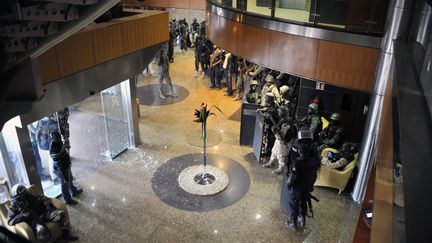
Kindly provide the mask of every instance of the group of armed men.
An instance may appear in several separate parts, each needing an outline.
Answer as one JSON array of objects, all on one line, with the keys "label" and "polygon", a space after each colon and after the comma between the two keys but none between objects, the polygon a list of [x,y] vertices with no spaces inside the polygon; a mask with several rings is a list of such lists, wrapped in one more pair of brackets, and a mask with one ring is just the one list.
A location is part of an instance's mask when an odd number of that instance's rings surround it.
[{"label": "group of armed men", "polygon": [[[349,142],[343,143],[345,132],[341,122],[341,116],[338,112],[331,114],[328,126],[323,129],[323,124],[319,110],[319,97],[314,97],[308,106],[307,115],[298,119],[295,114],[296,110],[298,78],[266,69],[261,77],[253,76],[249,83],[249,89],[246,94],[246,102],[261,105],[257,112],[264,116],[263,135],[261,150],[262,158],[270,154],[270,158],[267,162],[263,159],[260,161],[266,169],[277,163],[277,168],[273,170],[273,174],[281,174],[286,170],[288,193],[288,206],[291,219],[285,223],[290,229],[297,230],[305,226],[307,216],[313,216],[311,199],[317,199],[311,195],[320,164],[332,168],[342,168],[354,159],[354,154],[357,147]],[[329,147],[339,150],[339,152],[321,159],[321,151]],[[262,67],[256,67],[256,70],[260,69]]]},{"label": "group of armed men", "polygon": [[181,52],[186,52],[188,47],[194,48],[196,46],[197,40],[202,38],[205,34],[205,30],[206,24],[205,20],[202,20],[201,23],[198,23],[196,18],[193,18],[192,22],[189,26],[185,18],[178,20],[176,18],[172,18],[169,24],[169,28],[170,32],[169,32],[168,55],[171,64],[174,60],[174,46],[177,46]]}]

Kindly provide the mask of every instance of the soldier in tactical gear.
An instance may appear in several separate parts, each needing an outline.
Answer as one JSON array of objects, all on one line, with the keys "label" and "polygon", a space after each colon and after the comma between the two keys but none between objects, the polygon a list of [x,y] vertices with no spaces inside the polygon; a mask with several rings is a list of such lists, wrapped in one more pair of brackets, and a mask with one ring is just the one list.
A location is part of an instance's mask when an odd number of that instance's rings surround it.
[{"label": "soldier in tactical gear", "polygon": [[290,215],[291,220],[286,222],[287,227],[293,230],[298,230],[298,226],[304,227],[306,222],[306,216],[308,216],[308,209],[312,214],[313,217],[312,209],[311,198],[316,198],[311,195],[317,176],[317,171],[320,165],[319,162],[319,157],[315,146],[314,146],[312,133],[308,128],[303,128],[298,131],[297,137],[294,141],[290,153],[290,157],[287,161],[287,165],[288,170],[287,175],[287,181]]},{"label": "soldier in tactical gear", "polygon": [[166,94],[169,96],[176,97],[173,87],[169,72],[169,62],[167,54],[165,50],[165,48],[162,48],[156,57],[156,58],[158,65],[158,84],[159,88],[160,96],[162,99],[166,98],[165,94],[163,92],[163,80],[165,80],[168,84],[170,88],[170,93]]},{"label": "soldier in tactical gear", "polygon": [[193,20],[190,26],[189,33],[190,31],[189,38],[191,43],[191,47],[195,47],[195,43],[198,36],[199,38],[199,32],[200,24],[198,23],[196,18],[193,18]]},{"label": "soldier in tactical gear", "polygon": [[274,145],[275,137],[271,130],[271,127],[278,124],[278,113],[279,105],[275,101],[275,96],[271,93],[266,93],[264,97],[265,101],[266,107],[257,110],[257,112],[264,116],[263,132],[263,136],[261,148],[261,155],[267,155],[271,154],[271,149]]},{"label": "soldier in tactical gear", "polygon": [[329,168],[336,169],[342,168],[346,166],[349,163],[354,160],[354,154],[357,152],[355,146],[349,142],[347,142],[343,144],[341,149],[337,153],[333,153],[329,152],[329,154],[321,159],[321,164]]},{"label": "soldier in tactical gear", "polygon": [[200,36],[205,36],[206,34],[206,22],[203,18],[200,24],[199,33]]},{"label": "soldier in tactical gear", "polygon": [[52,203],[50,198],[48,198],[42,195],[36,195],[27,191],[25,185],[17,184],[11,189],[11,195],[10,206],[8,210],[8,225],[15,225],[22,222],[26,222],[32,229],[38,241],[45,242],[51,242],[51,235],[45,223],[53,222],[58,223],[63,231],[63,239],[70,241],[74,241],[78,240],[78,237],[71,235],[69,228],[70,228],[70,223],[64,211],[56,208]]},{"label": "soldier in tactical gear", "polygon": [[318,113],[318,105],[314,103],[310,103],[308,107],[308,115],[301,120],[299,122],[304,124],[302,125],[309,128],[313,136],[314,141],[318,141],[318,134],[321,132],[322,128],[322,122],[320,117]]},{"label": "soldier in tactical gear", "polygon": [[248,103],[257,104],[260,99],[260,94],[258,89],[259,85],[258,81],[254,80],[253,79],[250,83],[250,88],[247,94],[246,95],[246,100]]},{"label": "soldier in tactical gear", "polygon": [[54,163],[54,172],[61,181],[61,185],[62,195],[66,204],[71,205],[77,204],[78,202],[72,199],[71,195],[76,196],[82,192],[82,189],[78,189],[74,185],[72,181],[71,162],[69,154],[65,148],[60,135],[58,131],[52,131],[50,135],[52,140],[50,147],[50,155]]},{"label": "soldier in tactical gear", "polygon": [[330,118],[330,122],[328,127],[327,127],[319,133],[319,148],[318,146],[319,151],[321,151],[325,148],[329,147],[337,149],[339,149],[343,141],[344,133],[344,129],[341,123],[341,115],[338,113],[333,113]]},{"label": "soldier in tactical gear", "polygon": [[180,19],[179,26],[179,34],[181,37],[180,45],[180,49],[182,52],[186,52],[187,50],[187,42],[188,34],[187,36],[188,25],[185,18],[181,20]]},{"label": "soldier in tactical gear", "polygon": [[278,110],[278,114],[279,118],[278,124],[272,127],[272,131],[274,134],[276,139],[272,149],[272,153],[269,162],[263,165],[264,168],[268,168],[273,166],[274,162],[278,161],[278,168],[271,172],[278,175],[284,171],[285,165],[285,161],[287,154],[287,145],[295,135],[295,128],[290,117],[288,115],[288,108],[284,106],[280,106]]},{"label": "soldier in tactical gear", "polygon": [[[261,97],[265,97],[266,92],[267,93],[271,93],[274,95],[275,101],[278,104],[280,104],[281,99],[279,91],[275,85],[274,84],[274,77],[270,74],[266,76],[265,80],[266,82],[261,91]],[[262,106],[266,106],[266,102],[264,98],[260,101],[260,105]]]}]

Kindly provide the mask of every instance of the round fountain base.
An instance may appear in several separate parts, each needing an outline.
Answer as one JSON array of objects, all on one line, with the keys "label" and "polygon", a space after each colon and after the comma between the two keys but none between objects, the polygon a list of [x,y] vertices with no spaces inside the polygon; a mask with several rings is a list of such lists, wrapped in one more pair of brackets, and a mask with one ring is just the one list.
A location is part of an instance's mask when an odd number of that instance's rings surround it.
[{"label": "round fountain base", "polygon": [[229,184],[229,180],[228,176],[225,171],[214,166],[210,165],[205,166],[203,165],[196,165],[185,168],[180,174],[178,178],[178,182],[181,188],[187,192],[191,194],[204,196],[209,195],[213,195],[218,193],[226,189]]}]

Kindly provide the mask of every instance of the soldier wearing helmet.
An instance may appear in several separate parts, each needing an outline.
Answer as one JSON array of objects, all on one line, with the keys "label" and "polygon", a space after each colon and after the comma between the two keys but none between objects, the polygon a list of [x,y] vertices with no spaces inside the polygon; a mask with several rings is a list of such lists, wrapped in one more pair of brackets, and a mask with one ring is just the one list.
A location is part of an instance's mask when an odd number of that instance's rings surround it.
[{"label": "soldier wearing helmet", "polygon": [[195,47],[196,39],[198,38],[199,34],[200,24],[198,23],[196,18],[193,18],[193,20],[191,24],[190,25],[189,34],[189,38],[191,43],[191,47]]},{"label": "soldier wearing helmet", "polygon": [[[274,134],[272,132],[270,128],[278,124],[278,113],[279,105],[275,101],[275,96],[271,92],[266,93],[264,97],[260,97],[265,101],[266,106],[263,108],[257,110],[257,112],[264,116],[263,133],[263,137],[264,137],[263,141],[261,153],[264,155],[270,155],[274,144],[275,138]],[[260,162],[264,162],[263,160]]]},{"label": "soldier wearing helmet", "polygon": [[289,90],[290,90],[289,86],[285,85],[284,85],[279,88],[279,92],[281,96],[281,100],[280,105],[283,106],[287,106],[285,107],[289,108],[289,92],[290,94]]},{"label": "soldier wearing helmet", "polygon": [[338,113],[333,113],[330,118],[330,122],[328,127],[326,127],[323,131],[319,133],[319,145],[320,143],[319,149],[320,151],[327,147],[338,149],[340,148],[343,142],[344,133],[344,129],[341,123],[341,115]]},{"label": "soldier wearing helmet", "polygon": [[263,165],[264,168],[272,167],[276,161],[279,167],[271,172],[278,175],[284,172],[285,165],[285,161],[287,154],[287,148],[291,147],[290,145],[291,139],[295,137],[295,127],[292,122],[292,120],[289,116],[288,108],[284,106],[280,106],[278,110],[278,123],[272,127],[272,131],[274,134],[276,139],[274,144],[272,150],[271,156],[269,162]]},{"label": "soldier wearing helmet", "polygon": [[258,89],[259,85],[258,81],[254,80],[253,79],[250,83],[250,88],[247,94],[246,95],[246,99],[248,103],[250,103],[257,104],[260,98],[260,93]]},{"label": "soldier wearing helmet", "polygon": [[[261,93],[261,97],[264,97],[266,93],[271,93],[274,95],[275,101],[278,105],[281,101],[281,97],[279,91],[275,85],[274,83],[275,81],[274,77],[272,75],[268,74],[265,79],[266,82],[262,89]],[[260,105],[262,106],[266,106],[266,102],[265,99],[261,99]]]},{"label": "soldier wearing helmet", "polygon": [[293,230],[297,230],[301,227],[304,227],[306,222],[306,217],[309,211],[313,215],[311,204],[311,193],[313,190],[313,186],[317,177],[317,171],[320,165],[318,154],[313,142],[313,135],[308,128],[302,128],[297,132],[297,137],[294,141],[290,153],[289,158],[286,165],[288,169],[287,175],[288,199],[288,206],[290,214],[290,220],[285,223],[287,227]]},{"label": "soldier wearing helmet", "polygon": [[310,103],[308,107],[308,112],[307,116],[302,119],[301,122],[303,122],[304,126],[308,127],[313,135],[313,138],[316,142],[318,139],[318,134],[321,132],[322,128],[322,123],[321,119],[319,115],[318,106],[316,103]]}]

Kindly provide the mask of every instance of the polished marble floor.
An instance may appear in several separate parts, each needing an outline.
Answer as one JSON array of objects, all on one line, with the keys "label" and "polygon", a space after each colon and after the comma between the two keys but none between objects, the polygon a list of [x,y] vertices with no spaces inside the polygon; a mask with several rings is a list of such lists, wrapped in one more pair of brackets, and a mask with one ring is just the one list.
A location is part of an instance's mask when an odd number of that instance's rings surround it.
[{"label": "polished marble floor", "polygon": [[[187,89],[189,93],[186,98],[176,103],[160,106],[147,106],[141,105],[140,132],[142,143],[138,148],[129,150],[110,162],[94,170],[79,183],[85,189],[77,200],[81,203],[68,209],[74,231],[80,238],[80,242],[351,242],[360,209],[350,199],[349,195],[338,195],[336,190],[317,188],[315,194],[321,201],[314,205],[315,218],[309,220],[306,231],[300,233],[292,232],[284,227],[286,216],[279,206],[281,178],[272,174],[271,170],[262,168],[254,161],[251,148],[239,146],[240,121],[232,118],[238,117],[240,104],[223,95],[223,91],[209,90],[209,79],[193,78],[193,52],[185,54],[177,54],[171,68],[171,75],[174,83]],[[240,163],[249,174],[250,184],[248,192],[238,201],[232,205],[221,209],[203,212],[194,212],[178,209],[165,204],[152,189],[152,178],[157,169],[167,161],[181,155],[201,152],[200,148],[189,144],[187,140],[188,136],[199,129],[199,124],[192,122],[194,111],[203,102],[220,107],[227,116],[219,115],[209,118],[208,127],[221,135],[223,141],[216,146],[208,148],[208,152],[225,156]],[[143,74],[137,85],[142,86],[156,83],[155,77]],[[157,67],[152,67],[155,73]]]}]

